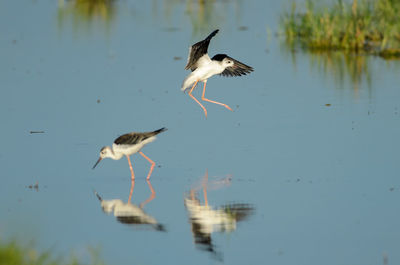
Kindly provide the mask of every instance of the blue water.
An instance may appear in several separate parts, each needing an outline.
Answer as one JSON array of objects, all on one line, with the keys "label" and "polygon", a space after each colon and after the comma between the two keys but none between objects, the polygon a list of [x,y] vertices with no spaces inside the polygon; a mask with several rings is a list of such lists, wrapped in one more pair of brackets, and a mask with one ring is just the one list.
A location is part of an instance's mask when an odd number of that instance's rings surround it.
[{"label": "blue water", "polygon": [[[322,71],[310,54],[297,51],[294,55],[284,49],[276,34],[281,11],[290,6],[290,1],[211,1],[202,7],[195,1],[115,1],[107,16],[100,12],[85,16],[71,1],[5,1],[0,4],[0,85],[1,89],[0,106],[1,135],[0,239],[17,238],[24,242],[33,240],[40,250],[48,249],[66,256],[71,252],[84,259],[88,258],[88,247],[98,248],[102,259],[109,264],[381,264],[386,256],[390,264],[399,264],[400,182],[399,176],[400,118],[399,62],[368,57],[369,80],[363,75],[356,85],[347,74],[342,81],[333,71]],[[159,135],[157,140],[144,148],[143,152],[157,163],[150,181],[157,196],[142,208],[166,228],[163,232],[147,226],[121,224],[113,214],[107,215],[102,210],[94,190],[105,199],[128,201],[131,185],[129,167],[125,158],[118,161],[104,160],[92,171],[102,146],[110,145],[117,136],[132,131],[150,131],[166,126],[168,131]],[[189,46],[205,37],[217,27],[221,31],[212,39],[209,54],[225,53],[253,67],[255,71],[248,76],[235,78],[213,77],[207,83],[207,97],[228,104],[234,112],[210,103],[205,104],[209,114],[206,120],[201,108],[187,95],[180,91],[181,82],[189,72],[184,70]],[[251,208],[251,214],[229,231],[216,230],[210,234],[214,253],[196,243],[189,212],[185,200],[193,187],[200,187],[207,171],[209,176],[207,190],[208,207],[213,210],[229,205],[242,204]],[[145,180],[150,164],[137,154],[132,157],[136,180],[131,202],[137,206],[150,197],[151,192]],[[197,197],[204,206],[204,194],[202,188],[195,191]],[[227,179],[230,183],[214,186],[210,184]],[[193,93],[200,99],[201,88]],[[37,183],[38,189],[28,187]]]}]

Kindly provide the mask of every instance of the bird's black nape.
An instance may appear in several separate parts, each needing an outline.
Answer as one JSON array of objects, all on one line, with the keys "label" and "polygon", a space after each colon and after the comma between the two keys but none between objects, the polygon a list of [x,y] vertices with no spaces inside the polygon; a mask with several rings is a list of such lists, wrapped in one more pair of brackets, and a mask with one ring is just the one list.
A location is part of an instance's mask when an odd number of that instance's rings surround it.
[{"label": "bird's black nape", "polygon": [[218,54],[214,56],[213,55],[212,60],[218,61],[222,61],[223,59],[228,57],[227,54]]},{"label": "bird's black nape", "polygon": [[218,54],[211,58],[213,59],[210,60],[222,62],[225,58],[226,58],[233,62],[233,65],[225,68],[225,70],[219,75],[226,76],[240,76],[248,74],[254,70],[252,67],[238,61],[232,58],[225,54]]}]

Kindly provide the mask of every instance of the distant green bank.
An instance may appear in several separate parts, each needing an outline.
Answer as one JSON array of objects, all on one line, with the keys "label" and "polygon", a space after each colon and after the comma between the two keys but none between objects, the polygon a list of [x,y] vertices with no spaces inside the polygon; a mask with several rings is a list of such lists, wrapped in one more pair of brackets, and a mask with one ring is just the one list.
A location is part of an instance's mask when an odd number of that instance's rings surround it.
[{"label": "distant green bank", "polygon": [[26,246],[18,243],[15,240],[6,242],[0,240],[0,265],[81,265],[85,264],[98,265],[105,265],[99,258],[99,251],[95,249],[88,248],[88,257],[89,262],[85,262],[73,255],[67,258],[57,256],[57,257],[52,254],[51,251],[38,252],[33,246]]},{"label": "distant green bank", "polygon": [[400,58],[400,0],[354,0],[345,1],[339,0],[332,4],[328,5],[315,0],[308,0],[303,10],[299,10],[294,1],[291,10],[281,16],[281,27],[288,44],[293,46],[299,44],[304,48],[318,50],[341,50],[359,53],[365,53],[378,55],[384,58]]}]

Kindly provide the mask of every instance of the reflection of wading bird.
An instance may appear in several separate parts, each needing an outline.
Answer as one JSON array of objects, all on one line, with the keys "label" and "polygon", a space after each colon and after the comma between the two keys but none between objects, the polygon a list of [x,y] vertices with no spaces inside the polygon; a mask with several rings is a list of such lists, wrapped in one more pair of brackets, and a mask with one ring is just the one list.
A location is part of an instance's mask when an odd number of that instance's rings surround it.
[{"label": "reflection of wading bird", "polygon": [[139,152],[142,156],[152,164],[149,172],[147,177],[147,181],[149,179],[155,166],[155,162],[143,154],[140,150],[147,144],[155,140],[156,139],[156,135],[167,130],[166,128],[162,128],[155,131],[142,133],[134,132],[128,133],[121,136],[116,139],[113,144],[112,148],[108,146],[103,147],[100,152],[100,157],[92,168],[94,169],[100,161],[104,158],[111,158],[115,160],[120,160],[124,154],[128,161],[131,173],[132,180],[136,179],[135,178],[129,155]]},{"label": "reflection of wading bird", "polygon": [[185,70],[189,69],[193,72],[187,76],[183,82],[181,90],[185,91],[193,84],[188,94],[192,98],[201,106],[205,113],[206,118],[207,116],[207,109],[191,94],[199,81],[202,81],[204,84],[202,96],[202,100],[217,104],[223,106],[232,111],[232,110],[228,105],[205,98],[205,92],[207,80],[214,75],[219,74],[225,76],[238,76],[245,75],[253,71],[253,68],[242,63],[224,54],[216,54],[211,60],[207,52],[207,51],[211,38],[215,36],[219,30],[217,29],[210,34],[207,38],[191,46],[189,52],[187,63]]},{"label": "reflection of wading bird", "polygon": [[129,198],[127,203],[124,203],[121,199],[103,200],[95,190],[95,194],[101,203],[102,210],[108,214],[113,213],[119,223],[133,226],[138,227],[138,225],[149,225],[153,228],[158,231],[166,231],[163,224],[161,224],[153,217],[144,212],[143,208],[145,204],[146,204],[155,198],[155,192],[149,180],[147,182],[151,191],[151,194],[149,198],[138,206],[131,203],[131,199],[134,187],[135,182],[132,180],[130,193]]}]

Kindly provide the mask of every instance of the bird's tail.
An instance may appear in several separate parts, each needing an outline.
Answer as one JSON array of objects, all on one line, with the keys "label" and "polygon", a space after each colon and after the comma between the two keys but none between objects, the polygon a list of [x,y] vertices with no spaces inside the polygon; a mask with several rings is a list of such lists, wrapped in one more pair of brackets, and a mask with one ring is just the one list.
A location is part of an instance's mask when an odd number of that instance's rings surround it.
[{"label": "bird's tail", "polygon": [[183,82],[181,87],[181,91],[186,92],[186,90],[191,86],[184,83],[186,83],[186,78]]},{"label": "bird's tail", "polygon": [[154,225],[154,226],[157,231],[166,232],[167,231],[164,225],[160,224],[158,224]]},{"label": "bird's tail", "polygon": [[154,135],[156,135],[162,132],[167,131],[167,128],[163,127],[164,128],[161,128],[157,130],[153,131]]},{"label": "bird's tail", "polygon": [[185,92],[193,85],[196,80],[196,78],[193,74],[189,74],[184,80],[182,84],[181,91]]}]

